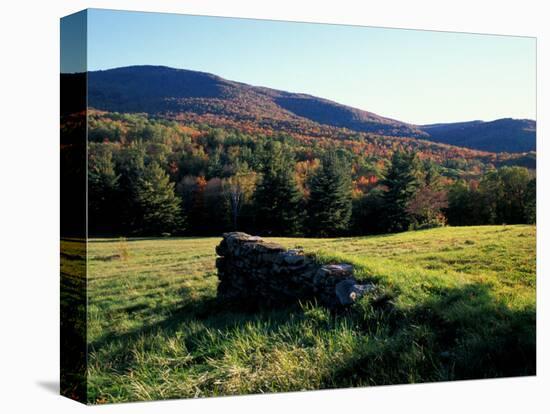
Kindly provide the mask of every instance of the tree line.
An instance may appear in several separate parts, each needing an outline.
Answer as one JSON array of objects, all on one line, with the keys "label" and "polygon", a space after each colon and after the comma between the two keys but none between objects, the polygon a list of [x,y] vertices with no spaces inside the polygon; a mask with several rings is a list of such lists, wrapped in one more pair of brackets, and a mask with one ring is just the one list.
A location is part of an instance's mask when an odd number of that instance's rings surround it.
[{"label": "tree line", "polygon": [[448,186],[433,163],[419,161],[417,156],[411,153],[396,152],[378,184],[365,195],[357,197],[352,190],[351,166],[344,153],[337,150],[327,150],[301,191],[295,176],[295,162],[289,147],[276,141],[268,143],[260,171],[255,171],[245,164],[238,166],[235,173],[225,178],[186,177],[177,184],[171,181],[168,172],[156,161],[145,162],[143,150],[132,146],[114,155],[110,148],[104,145],[94,148],[88,176],[90,234],[160,235],[164,233],[206,235],[235,229],[269,235],[306,235],[319,237],[404,231],[446,225],[468,225],[535,222],[536,181],[523,167],[505,167],[486,173],[478,183],[458,181]]},{"label": "tree line", "polygon": [[[266,235],[327,237],[403,231],[447,225],[463,225],[533,223],[535,219],[536,182],[532,172],[525,168],[514,166],[488,170],[477,179],[449,178],[443,167],[412,152],[397,151],[383,164],[359,165],[353,154],[337,146],[324,147],[315,158],[300,161],[292,139],[287,137],[246,141],[251,137],[241,137],[244,145],[218,145],[220,141],[229,140],[219,130],[203,137],[205,152],[200,175],[188,174],[195,166],[185,150],[185,142],[178,143],[182,150],[176,164],[172,158],[174,146],[143,139],[124,143],[107,141],[90,143],[88,166],[89,231],[91,235],[218,235],[223,231],[237,230]],[[361,167],[363,175],[368,170],[370,179],[358,180],[358,171]]]}]

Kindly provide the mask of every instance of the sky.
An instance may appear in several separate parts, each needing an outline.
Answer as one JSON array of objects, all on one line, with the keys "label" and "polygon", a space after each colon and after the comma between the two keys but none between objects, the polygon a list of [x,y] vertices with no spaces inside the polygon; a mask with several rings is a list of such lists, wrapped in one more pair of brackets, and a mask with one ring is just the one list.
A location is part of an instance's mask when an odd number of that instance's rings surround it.
[{"label": "sky", "polygon": [[[87,21],[88,44],[87,62],[88,70],[98,70],[124,66],[150,64],[209,72],[231,80],[293,92],[306,93],[403,121],[418,124],[462,121],[478,119],[487,121],[505,117],[536,119],[536,42],[535,38],[336,25],[134,12],[90,9]],[[62,70],[71,71],[70,59],[62,59]]]}]

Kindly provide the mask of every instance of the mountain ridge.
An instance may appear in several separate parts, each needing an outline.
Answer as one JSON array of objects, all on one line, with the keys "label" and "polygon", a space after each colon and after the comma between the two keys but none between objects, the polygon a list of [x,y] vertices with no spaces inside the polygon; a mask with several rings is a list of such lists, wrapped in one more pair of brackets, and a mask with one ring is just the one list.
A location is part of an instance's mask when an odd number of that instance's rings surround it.
[{"label": "mountain ridge", "polygon": [[[424,133],[409,124],[398,121],[307,94],[289,92],[261,86],[255,86],[225,79],[211,73],[170,68],[165,66],[149,66],[143,65],[89,72],[89,91],[91,105],[98,109],[130,111],[140,111],[148,113],[169,112],[195,112],[199,114],[211,113],[213,108],[223,115],[247,117],[247,112],[251,114],[255,112],[261,118],[282,120],[291,117],[304,118],[311,121],[338,127],[345,127],[362,132],[382,133],[387,135],[424,137]],[[215,108],[201,100],[209,99]]]},{"label": "mountain ridge", "polygon": [[536,122],[529,120],[516,120],[508,118],[487,122],[477,120],[464,122],[416,125],[400,121],[309,94],[289,92],[225,79],[212,73],[172,68],[165,66],[137,65],[132,66],[88,72],[89,105],[96,109],[119,112],[141,112],[157,115],[195,114],[199,116],[217,116],[232,120],[265,124],[273,128],[291,128],[304,124],[313,127],[320,125],[388,136],[419,138],[425,140],[490,152],[526,152],[534,150],[536,145]]},{"label": "mountain ridge", "polygon": [[490,121],[479,121],[481,120],[463,122],[430,124],[419,127],[430,135],[425,139],[437,142],[495,152],[494,148],[498,146],[503,146],[510,152],[527,152],[536,150],[536,121],[526,119],[503,118]]}]

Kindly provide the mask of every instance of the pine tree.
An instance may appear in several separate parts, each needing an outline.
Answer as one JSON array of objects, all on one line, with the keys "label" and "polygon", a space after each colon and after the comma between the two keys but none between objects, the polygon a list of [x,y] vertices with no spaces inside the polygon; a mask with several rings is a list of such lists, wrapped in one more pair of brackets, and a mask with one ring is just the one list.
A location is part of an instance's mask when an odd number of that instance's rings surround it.
[{"label": "pine tree", "polygon": [[415,195],[419,186],[419,165],[417,157],[414,153],[410,153],[395,151],[392,157],[391,164],[386,173],[385,177],[381,182],[387,189],[383,196],[385,212],[385,216],[380,219],[384,220],[386,231],[393,232],[404,231],[408,229],[412,221],[411,214],[406,210],[409,204]]},{"label": "pine tree", "polygon": [[262,178],[254,194],[254,202],[256,209],[256,226],[259,232],[276,235],[298,235],[301,229],[302,213],[302,196],[296,183],[294,172],[294,158],[288,147],[284,146],[279,142],[268,142],[265,154],[266,156],[263,161]]},{"label": "pine tree", "polygon": [[114,234],[119,230],[117,226],[119,221],[116,215],[116,206],[119,189],[119,177],[115,172],[111,148],[105,145],[99,145],[92,143],[89,148],[88,154],[88,199],[89,231],[93,234]]},{"label": "pine tree", "polygon": [[349,228],[352,210],[352,195],[351,168],[349,163],[339,155],[333,151],[329,151],[323,158],[320,166],[312,178],[310,185],[310,194],[308,202],[308,215],[309,223],[308,230],[312,235],[321,236],[331,236],[340,235],[346,233]]},{"label": "pine tree", "polygon": [[379,187],[375,187],[362,197],[354,199],[352,215],[352,233],[356,235],[360,235],[376,233],[382,233],[386,231],[385,224],[381,219],[385,214],[383,194],[384,196],[384,191]]},{"label": "pine tree", "polygon": [[115,159],[115,169],[119,176],[118,184],[119,190],[119,195],[116,211],[120,212],[120,226],[122,234],[128,234],[138,232],[141,221],[141,212],[138,207],[136,201],[136,192],[139,179],[142,175],[145,168],[146,146],[141,140],[132,141],[129,145],[114,153]]},{"label": "pine tree", "polygon": [[183,223],[181,212],[180,201],[174,191],[174,183],[169,182],[169,177],[163,169],[156,163],[152,163],[145,167],[142,175],[138,180],[136,187],[136,200],[141,216],[141,229],[143,234],[152,235],[158,235],[183,230]]}]

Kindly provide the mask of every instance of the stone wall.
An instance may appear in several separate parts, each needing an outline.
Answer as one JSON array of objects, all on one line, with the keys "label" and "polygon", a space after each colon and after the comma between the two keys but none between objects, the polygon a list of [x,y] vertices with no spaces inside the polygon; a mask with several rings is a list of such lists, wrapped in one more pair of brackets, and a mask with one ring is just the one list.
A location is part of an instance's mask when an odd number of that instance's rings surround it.
[{"label": "stone wall", "polygon": [[238,232],[224,233],[222,242],[215,248],[218,255],[216,262],[219,280],[218,297],[260,306],[275,306],[300,300],[316,299],[318,303],[330,307],[339,307],[352,304],[358,297],[376,288],[371,284],[359,284],[353,276],[353,267],[347,263],[320,265],[313,256],[304,254],[301,250],[288,250],[277,244],[264,241],[259,237]]}]

